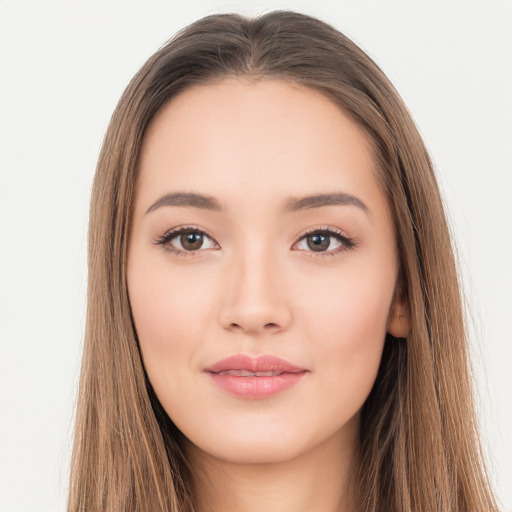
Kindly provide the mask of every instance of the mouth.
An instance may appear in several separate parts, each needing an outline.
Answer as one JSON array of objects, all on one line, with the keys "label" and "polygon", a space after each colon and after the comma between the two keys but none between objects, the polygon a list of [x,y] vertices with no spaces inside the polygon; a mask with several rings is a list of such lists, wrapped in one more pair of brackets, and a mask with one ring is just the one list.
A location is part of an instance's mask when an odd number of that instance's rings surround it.
[{"label": "mouth", "polygon": [[240,377],[270,377],[280,375],[287,372],[273,371],[266,371],[254,372],[246,370],[225,370],[227,371],[218,372],[218,375],[234,375]]},{"label": "mouth", "polygon": [[263,399],[268,398],[296,385],[309,373],[308,369],[297,366],[285,360],[272,355],[265,355],[255,358],[242,354],[238,354],[224,359],[205,369],[217,386],[222,390],[232,395],[247,399]]}]

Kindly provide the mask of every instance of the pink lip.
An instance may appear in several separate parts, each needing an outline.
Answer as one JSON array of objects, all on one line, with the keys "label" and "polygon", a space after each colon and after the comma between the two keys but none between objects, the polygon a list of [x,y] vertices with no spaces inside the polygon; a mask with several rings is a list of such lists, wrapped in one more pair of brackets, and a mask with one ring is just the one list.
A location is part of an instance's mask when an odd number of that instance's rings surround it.
[{"label": "pink lip", "polygon": [[[273,355],[264,355],[257,358],[252,358],[246,355],[240,354],[220,360],[211,366],[205,368],[205,372],[209,373],[216,384],[229,393],[248,399],[261,399],[266,398],[295,385],[308,373],[307,369],[299,367]],[[265,376],[241,376],[219,373],[232,370],[255,372],[279,372],[279,375]]]}]

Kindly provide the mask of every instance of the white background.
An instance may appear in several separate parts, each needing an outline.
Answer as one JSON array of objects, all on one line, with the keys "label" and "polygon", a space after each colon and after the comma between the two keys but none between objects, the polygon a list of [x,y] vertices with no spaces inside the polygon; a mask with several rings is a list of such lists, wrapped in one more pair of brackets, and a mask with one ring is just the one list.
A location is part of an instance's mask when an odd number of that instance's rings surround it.
[{"label": "white background", "polygon": [[33,2],[0,0],[0,457],[0,511],[64,511],[76,388],[85,319],[86,279],[86,242],[89,194],[98,153],[109,118],[124,87],[146,59],[176,31],[196,19],[218,11],[256,14],[279,8],[294,9],[320,17],[347,34],[376,60],[399,90],[419,126],[436,165],[456,239],[472,320],[470,331],[475,360],[480,414],[485,444],[498,494],[505,511],[512,511],[512,340],[510,319],[512,315],[512,0],[451,1],[307,1],[171,2]]}]

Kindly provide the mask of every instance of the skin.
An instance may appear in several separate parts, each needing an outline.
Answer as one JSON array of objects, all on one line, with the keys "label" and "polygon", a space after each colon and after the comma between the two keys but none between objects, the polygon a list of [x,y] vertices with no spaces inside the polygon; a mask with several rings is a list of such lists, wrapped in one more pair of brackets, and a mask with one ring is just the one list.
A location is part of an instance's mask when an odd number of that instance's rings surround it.
[{"label": "skin", "polygon": [[[143,143],[128,254],[127,277],[131,307],[146,371],[164,409],[187,438],[183,448],[195,470],[194,478],[198,486],[198,511],[259,511],[263,510],[332,512],[351,509],[351,464],[356,462],[360,410],[372,387],[379,367],[386,331],[400,337],[408,334],[407,306],[396,298],[397,262],[394,228],[388,203],[376,179],[376,170],[366,135],[338,106],[316,91],[283,82],[228,79],[214,84],[190,87],[171,100],[154,118]],[[309,371],[297,385],[264,399],[246,399],[232,395],[218,387],[204,368],[223,358],[240,353],[251,355],[273,354]],[[290,197],[340,191],[357,197],[367,209],[351,204],[326,206],[283,214],[283,206]],[[177,191],[196,192],[213,196],[226,207],[222,212],[179,206],[162,206],[145,213],[163,195]],[[186,251],[179,234],[165,245],[156,243],[167,231],[185,225],[205,233],[202,245],[182,256],[169,252],[169,246]],[[326,239],[325,251],[313,251],[304,232],[327,227],[337,229],[354,242],[352,248],[332,237]]]}]

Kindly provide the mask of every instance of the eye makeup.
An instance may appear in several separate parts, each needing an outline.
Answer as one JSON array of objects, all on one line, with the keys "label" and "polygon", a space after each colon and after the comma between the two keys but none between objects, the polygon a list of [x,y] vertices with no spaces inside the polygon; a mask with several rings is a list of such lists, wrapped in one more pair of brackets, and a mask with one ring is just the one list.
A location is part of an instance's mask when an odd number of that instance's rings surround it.
[{"label": "eye makeup", "polygon": [[[154,244],[162,247],[164,251],[180,257],[194,257],[199,255],[204,249],[216,249],[220,247],[218,243],[207,233],[202,229],[195,226],[181,226],[168,231],[154,241]],[[345,233],[337,228],[330,226],[325,226],[318,228],[314,228],[303,233],[294,245],[304,242],[307,248],[296,249],[302,252],[311,253],[307,256],[314,257],[321,257],[332,256],[351,249],[357,246],[356,241]],[[326,250],[322,250],[331,247],[333,238],[338,245],[334,249]],[[209,240],[210,247],[204,247],[204,240]],[[177,247],[173,243],[176,239],[181,248]]]}]

